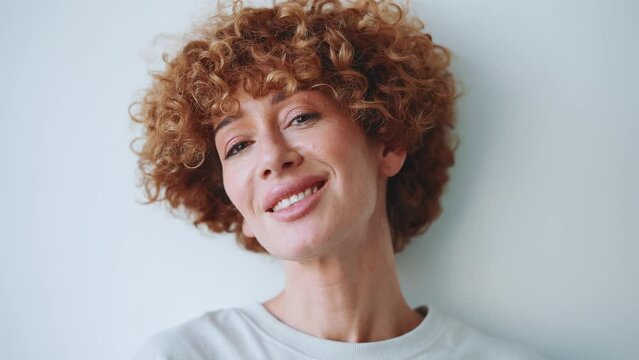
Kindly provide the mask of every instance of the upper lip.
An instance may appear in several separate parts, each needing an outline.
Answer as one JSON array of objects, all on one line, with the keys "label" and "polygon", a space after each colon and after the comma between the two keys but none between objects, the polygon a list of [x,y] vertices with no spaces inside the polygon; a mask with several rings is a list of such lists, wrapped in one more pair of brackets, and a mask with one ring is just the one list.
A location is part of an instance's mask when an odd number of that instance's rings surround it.
[{"label": "upper lip", "polygon": [[323,184],[327,179],[323,176],[305,176],[303,177],[297,178],[286,183],[274,186],[266,194],[262,202],[262,208],[266,211],[271,211],[276,206],[278,202],[295,194],[297,194],[315,185]]}]

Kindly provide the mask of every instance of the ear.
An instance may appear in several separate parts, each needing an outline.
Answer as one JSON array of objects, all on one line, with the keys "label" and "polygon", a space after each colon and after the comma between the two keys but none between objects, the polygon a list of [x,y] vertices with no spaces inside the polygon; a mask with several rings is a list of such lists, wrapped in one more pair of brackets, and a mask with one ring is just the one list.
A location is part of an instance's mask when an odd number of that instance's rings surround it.
[{"label": "ear", "polygon": [[243,219],[242,224],[242,232],[245,237],[250,238],[254,238],[255,236],[254,232],[250,226],[251,225],[248,225],[247,221]]},{"label": "ear", "polygon": [[380,156],[380,173],[387,177],[391,177],[395,175],[399,172],[402,167],[407,155],[407,151],[404,149],[392,149],[384,144],[381,151]]}]

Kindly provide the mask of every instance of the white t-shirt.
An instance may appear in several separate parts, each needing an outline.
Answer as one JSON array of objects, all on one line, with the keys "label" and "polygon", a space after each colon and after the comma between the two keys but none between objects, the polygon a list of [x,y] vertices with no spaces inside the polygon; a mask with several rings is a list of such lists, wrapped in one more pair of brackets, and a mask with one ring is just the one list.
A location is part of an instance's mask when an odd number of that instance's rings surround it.
[{"label": "white t-shirt", "polygon": [[[398,337],[377,342],[351,343],[322,339],[297,330],[278,320],[258,302],[246,307],[209,312],[182,325],[162,332],[150,338],[133,360],[160,360],[271,359],[278,360],[299,359],[398,360],[402,359],[447,360],[467,359],[472,360],[542,360],[540,356],[522,349],[508,342],[487,336],[430,308],[425,318],[416,328]],[[423,306],[417,309],[424,315],[427,308]]]}]

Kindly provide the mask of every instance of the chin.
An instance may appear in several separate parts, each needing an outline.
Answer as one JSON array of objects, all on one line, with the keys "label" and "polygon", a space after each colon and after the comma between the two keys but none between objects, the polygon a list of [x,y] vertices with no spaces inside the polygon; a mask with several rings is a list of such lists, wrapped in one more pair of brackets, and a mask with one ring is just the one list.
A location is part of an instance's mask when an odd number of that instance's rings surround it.
[{"label": "chin", "polygon": [[309,231],[305,234],[300,235],[300,233],[292,234],[282,234],[275,239],[275,241],[261,242],[262,246],[273,256],[282,260],[297,261],[304,260],[327,254],[328,250],[332,247],[334,241],[327,237]]}]

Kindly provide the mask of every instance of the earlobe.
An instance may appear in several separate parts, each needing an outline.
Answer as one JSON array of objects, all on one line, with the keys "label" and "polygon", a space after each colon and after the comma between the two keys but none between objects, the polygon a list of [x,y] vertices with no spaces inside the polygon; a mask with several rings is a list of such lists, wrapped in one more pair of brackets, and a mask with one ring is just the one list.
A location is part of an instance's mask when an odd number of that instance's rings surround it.
[{"label": "earlobe", "polygon": [[401,169],[406,158],[407,154],[406,150],[402,149],[391,149],[385,146],[381,155],[380,170],[383,175],[387,177],[391,177],[397,174]]},{"label": "earlobe", "polygon": [[242,223],[242,232],[245,237],[250,238],[254,238],[255,236],[254,232],[246,220],[243,220]]}]

